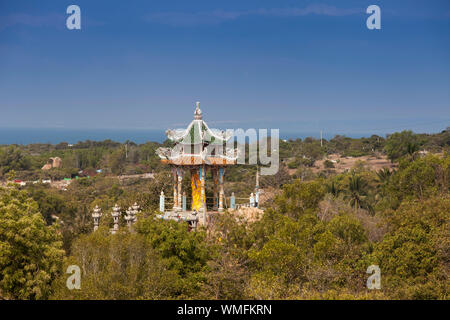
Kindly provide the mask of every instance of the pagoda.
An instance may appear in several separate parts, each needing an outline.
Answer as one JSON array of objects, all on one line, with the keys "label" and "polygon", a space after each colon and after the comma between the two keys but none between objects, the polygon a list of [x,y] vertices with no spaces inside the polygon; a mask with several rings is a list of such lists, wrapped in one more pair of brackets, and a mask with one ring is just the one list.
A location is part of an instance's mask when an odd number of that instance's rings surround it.
[{"label": "pagoda", "polygon": [[[206,225],[209,213],[220,212],[224,211],[224,176],[226,167],[237,163],[238,150],[233,148],[226,148],[226,142],[231,139],[233,133],[211,128],[203,121],[202,112],[197,101],[193,120],[186,129],[166,130],[166,136],[176,144],[171,148],[158,148],[156,152],[163,163],[172,167],[173,181],[173,208],[167,212],[164,207],[164,199],[160,209],[163,214],[159,217],[165,219],[183,220],[189,222],[191,226],[195,228],[197,224]],[[213,183],[213,197],[212,206],[208,211],[205,187],[207,170],[211,172]],[[182,182],[188,172],[190,176],[192,189],[191,207],[187,209],[187,202],[185,194],[182,189]]]}]

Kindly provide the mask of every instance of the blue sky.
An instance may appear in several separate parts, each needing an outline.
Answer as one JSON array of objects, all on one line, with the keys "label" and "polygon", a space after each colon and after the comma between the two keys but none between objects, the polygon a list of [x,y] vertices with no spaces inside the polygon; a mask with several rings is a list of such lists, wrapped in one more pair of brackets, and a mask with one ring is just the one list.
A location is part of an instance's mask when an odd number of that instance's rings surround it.
[{"label": "blue sky", "polygon": [[[162,129],[186,125],[192,118],[195,101],[200,101],[207,122],[212,126],[222,128],[277,128],[291,132],[383,133],[409,129],[419,132],[437,132],[450,125],[450,1],[440,0],[417,1],[408,0],[384,1],[366,0],[268,1],[263,0],[219,1],[50,1],[0,0],[0,127],[85,128],[137,128]],[[81,7],[82,30],[68,30],[65,25],[66,9],[72,3]],[[381,30],[367,30],[365,9],[373,3],[381,7]]]}]

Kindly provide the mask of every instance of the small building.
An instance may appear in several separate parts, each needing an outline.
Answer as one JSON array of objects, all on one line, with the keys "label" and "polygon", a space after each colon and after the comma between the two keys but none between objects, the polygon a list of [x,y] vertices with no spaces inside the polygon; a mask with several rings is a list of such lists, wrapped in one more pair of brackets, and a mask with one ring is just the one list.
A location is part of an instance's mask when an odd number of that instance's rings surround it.
[{"label": "small building", "polygon": [[48,159],[46,164],[40,169],[45,170],[49,170],[52,168],[60,168],[62,165],[62,161],[60,157],[52,157]]}]

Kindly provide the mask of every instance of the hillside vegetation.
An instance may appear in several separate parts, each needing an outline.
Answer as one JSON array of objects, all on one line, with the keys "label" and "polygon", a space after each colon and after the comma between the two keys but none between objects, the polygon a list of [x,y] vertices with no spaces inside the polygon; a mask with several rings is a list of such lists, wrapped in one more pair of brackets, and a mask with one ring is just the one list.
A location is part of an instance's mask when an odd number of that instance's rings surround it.
[{"label": "hillside vegetation", "polygon": [[[264,214],[261,219],[248,221],[229,212],[216,216],[212,228],[190,232],[186,224],[155,219],[161,190],[171,193],[171,172],[160,163],[154,152],[160,143],[137,145],[130,142],[126,145],[110,141],[52,145],[0,146],[0,174],[6,185],[0,188],[0,297],[6,299],[448,299],[450,256],[450,154],[450,130],[434,135],[415,134],[408,131],[393,134],[386,138],[375,136],[369,138],[355,139],[338,136],[328,141],[312,139],[280,141],[281,168],[275,176],[261,177],[261,187],[266,195],[262,204]],[[233,191],[239,196],[248,196],[254,189],[256,167],[243,165],[227,169],[225,191],[227,197]],[[116,202],[121,208],[127,208],[136,201],[141,207],[137,223],[130,230],[122,217],[120,231],[114,235],[109,232],[112,225],[111,209]],[[388,158],[391,165],[385,168],[373,168],[368,163],[357,162],[344,170],[336,170],[334,162],[323,164],[337,154],[341,157],[359,157]],[[33,180],[46,178],[59,179],[80,175],[63,190],[39,183],[20,186],[13,179]],[[82,271],[81,290],[67,290],[65,269],[70,265],[78,265]],[[369,265],[378,265],[381,272],[381,290],[369,290],[366,285]],[[91,214],[95,204],[104,209],[100,228],[94,233]],[[62,167],[44,171],[40,169],[50,156],[62,158]],[[154,179],[117,179],[116,175],[155,172]],[[101,169],[101,173],[84,178],[80,171],[95,171]],[[189,179],[184,179],[183,189],[189,192]],[[208,184],[207,194],[213,192]]]}]

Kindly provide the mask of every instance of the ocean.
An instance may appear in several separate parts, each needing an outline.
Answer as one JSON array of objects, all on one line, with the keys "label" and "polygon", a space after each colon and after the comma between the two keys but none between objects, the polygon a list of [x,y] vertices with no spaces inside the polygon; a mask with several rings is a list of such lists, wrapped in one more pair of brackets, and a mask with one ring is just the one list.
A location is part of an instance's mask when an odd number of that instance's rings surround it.
[{"label": "ocean", "polygon": [[118,142],[124,142],[128,140],[141,144],[148,141],[163,142],[166,138],[164,130],[154,130],[110,129],[75,129],[53,128],[0,128],[0,144],[23,144],[44,143],[57,144],[61,142],[66,142],[70,144],[74,144],[80,141],[90,140],[95,141],[101,141],[109,139]]},{"label": "ocean", "polygon": [[[128,140],[140,144],[150,141],[162,143],[166,139],[165,130],[127,129],[76,129],[54,128],[0,128],[0,145],[11,144],[23,144],[44,143],[57,144],[61,142],[66,142],[70,144],[74,144],[80,141],[90,140],[95,141],[101,141],[109,139],[118,142],[124,142]],[[284,132],[280,130],[280,138],[285,139],[291,139],[310,137],[320,138],[320,132]],[[356,133],[345,135],[353,138],[368,137],[372,134]],[[328,140],[336,135],[332,133],[324,133],[323,138]]]}]

